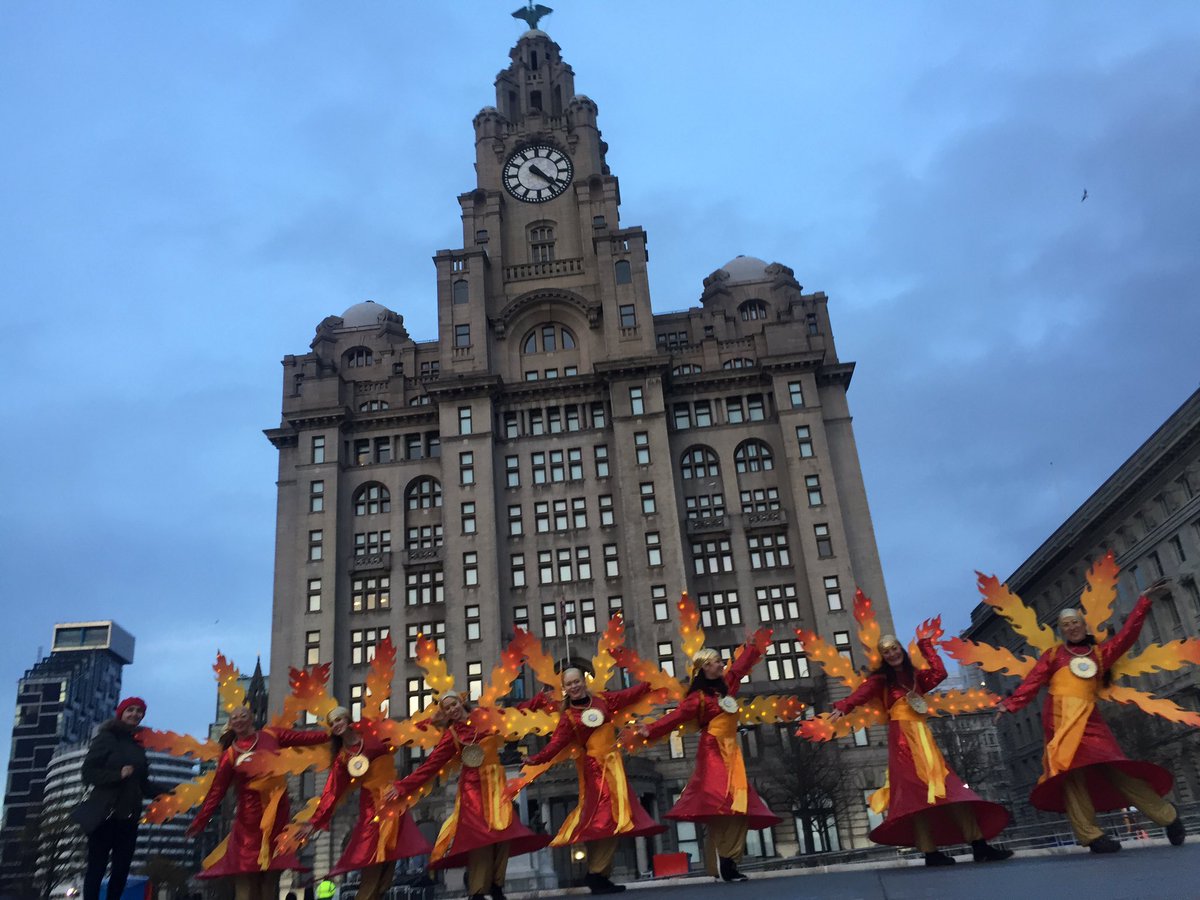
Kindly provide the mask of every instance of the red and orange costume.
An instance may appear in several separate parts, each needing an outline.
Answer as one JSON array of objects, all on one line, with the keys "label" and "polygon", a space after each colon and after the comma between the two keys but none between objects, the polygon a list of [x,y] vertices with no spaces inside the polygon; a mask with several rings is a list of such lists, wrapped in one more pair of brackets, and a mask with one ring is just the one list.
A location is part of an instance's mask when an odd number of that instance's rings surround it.
[{"label": "red and orange costume", "polygon": [[[328,828],[337,803],[347,790],[356,787],[360,789],[359,815],[343,854],[328,875],[337,875],[428,853],[433,849],[418,829],[409,812],[401,812],[399,802],[387,802],[387,795],[392,791],[396,777],[394,758],[396,748],[367,729],[355,724],[351,728],[362,740],[361,746],[343,746],[334,761],[320,801],[309,823],[316,829]],[[349,759],[360,753],[370,761],[367,773],[360,778],[353,777],[348,770]]]},{"label": "red and orange costume", "polygon": [[256,777],[238,764],[239,758],[248,763],[250,756],[277,754],[282,748],[310,746],[327,742],[330,736],[323,730],[303,731],[269,727],[256,732],[253,742],[236,741],[221,754],[213,781],[191,828],[199,830],[208,822],[217,810],[231,783],[235,783],[237,795],[234,821],[229,836],[205,859],[203,871],[196,876],[203,879],[263,872],[304,868],[294,853],[275,855],[274,842],[290,818],[290,806],[285,776],[275,774]]},{"label": "red and orange costume", "polygon": [[929,854],[936,846],[988,839],[1002,831],[1010,817],[1001,805],[985,801],[965,786],[959,777],[948,767],[929,730],[925,713],[917,712],[908,701],[910,690],[922,696],[946,679],[946,671],[931,637],[919,638],[918,647],[929,667],[913,670],[914,685],[891,684],[882,672],[870,675],[851,695],[832,705],[844,714],[871,700],[881,700],[888,717],[888,783],[871,797],[871,808],[878,813],[886,809],[886,819],[868,835],[876,843],[895,846],[915,846]]}]

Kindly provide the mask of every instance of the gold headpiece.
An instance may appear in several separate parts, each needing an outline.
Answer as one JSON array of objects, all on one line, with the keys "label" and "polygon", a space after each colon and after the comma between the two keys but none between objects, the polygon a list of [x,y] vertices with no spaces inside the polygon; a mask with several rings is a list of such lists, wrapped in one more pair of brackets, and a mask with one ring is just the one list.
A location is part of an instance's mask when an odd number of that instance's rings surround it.
[{"label": "gold headpiece", "polygon": [[893,646],[903,649],[903,645],[899,641],[894,634],[884,634],[879,640],[877,644],[878,651],[882,653],[887,649]]},{"label": "gold headpiece", "polygon": [[456,691],[452,690],[448,690],[443,692],[438,699],[439,706],[446,700],[450,698],[457,699],[461,704],[463,701],[463,697]]},{"label": "gold headpiece", "polygon": [[699,672],[703,665],[711,661],[720,659],[720,655],[717,650],[710,648],[703,648],[692,657],[691,670],[694,675]]},{"label": "gold headpiece", "polygon": [[348,709],[342,706],[336,706],[330,710],[326,717],[327,724],[332,724],[333,721],[340,716],[350,719],[351,715]]},{"label": "gold headpiece", "polygon": [[1067,620],[1074,619],[1086,622],[1086,620],[1082,613],[1077,609],[1068,607],[1060,611],[1058,617],[1058,621],[1060,624]]}]

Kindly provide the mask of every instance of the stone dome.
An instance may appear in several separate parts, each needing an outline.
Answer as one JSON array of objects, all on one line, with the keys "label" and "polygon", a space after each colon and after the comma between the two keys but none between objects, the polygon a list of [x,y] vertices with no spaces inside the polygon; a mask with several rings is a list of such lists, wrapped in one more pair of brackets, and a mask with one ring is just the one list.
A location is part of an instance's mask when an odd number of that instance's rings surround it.
[{"label": "stone dome", "polygon": [[342,315],[343,327],[350,328],[378,325],[386,315],[392,312],[384,306],[373,301],[368,300],[349,307]]},{"label": "stone dome", "polygon": [[739,255],[724,265],[722,269],[729,274],[729,283],[736,283],[767,280],[765,270],[769,264],[761,259],[751,256]]}]

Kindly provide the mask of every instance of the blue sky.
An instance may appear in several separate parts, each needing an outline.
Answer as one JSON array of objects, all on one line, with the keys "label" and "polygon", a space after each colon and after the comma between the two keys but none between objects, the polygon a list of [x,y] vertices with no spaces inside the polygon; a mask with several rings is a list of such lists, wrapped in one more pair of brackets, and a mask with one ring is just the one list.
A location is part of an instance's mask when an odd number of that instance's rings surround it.
[{"label": "blue sky", "polygon": [[[1193,3],[759,3],[657,2],[635,6],[562,1],[544,24],[576,71],[576,89],[597,101],[612,170],[621,180],[623,223],[648,229],[655,311],[696,306],[704,277],[739,253],[788,264],[806,289],[826,291],[840,356],[858,362],[849,396],[891,600],[901,633],[936,611],[961,628],[975,602],[973,569],[1009,575],[1197,386],[1200,201],[1200,7]],[[433,252],[461,243],[456,195],[474,186],[471,118],[494,99],[493,80],[522,29],[506,2],[12,3],[0,4],[0,286],[10,354],[0,406],[10,437],[0,444],[5,482],[0,590],[8,633],[0,689],[11,691],[59,620],[115,617],[139,642],[125,685],[150,701],[149,725],[199,731],[212,715],[211,661],[218,646],[247,669],[268,653],[274,518],[275,452],[260,431],[279,422],[282,356],[306,351],[318,321],[366,298],[399,310],[416,339],[435,337]],[[7,758],[8,719],[0,724],[0,758]]]}]

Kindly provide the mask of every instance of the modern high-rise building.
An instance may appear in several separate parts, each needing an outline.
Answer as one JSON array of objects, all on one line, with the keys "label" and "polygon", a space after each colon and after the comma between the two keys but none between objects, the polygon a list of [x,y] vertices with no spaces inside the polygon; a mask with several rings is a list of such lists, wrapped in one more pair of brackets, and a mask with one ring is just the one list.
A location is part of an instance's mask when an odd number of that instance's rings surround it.
[{"label": "modern high-rise building", "polygon": [[29,825],[36,822],[41,812],[46,781],[52,757],[60,747],[88,743],[96,726],[111,717],[119,699],[123,666],[133,662],[134,637],[112,621],[61,623],[55,626],[50,654],[31,667],[18,682],[16,709],[4,805],[2,856],[0,860],[0,886],[10,886],[36,869],[36,846],[22,839]]},{"label": "modern high-rise building", "polygon": [[[435,253],[437,339],[414,340],[398,312],[367,300],[319,323],[309,353],[284,357],[282,422],[266,433],[279,452],[276,555],[271,670],[332,661],[334,692],[357,712],[374,646],[389,634],[400,649],[391,714],[420,710],[433,696],[411,658],[419,632],[436,639],[461,687],[476,695],[516,625],[531,630],[559,655],[563,628],[575,631],[574,655],[586,657],[612,612],[624,612],[630,646],[683,675],[674,606],[684,588],[698,602],[709,645],[729,652],[760,623],[775,628],[775,641],[750,690],[797,694],[809,704],[824,702],[825,685],[792,633],[797,625],[815,630],[861,664],[851,609],[855,586],[871,595],[885,632],[891,619],[846,397],[854,365],[838,357],[825,293],[805,291],[788,266],[739,255],[704,278],[698,307],[655,315],[647,282],[647,234],[622,222],[617,176],[610,170],[593,100],[576,91],[573,71],[547,33],[533,29],[521,36],[495,83],[495,103],[475,116],[475,179],[460,196],[463,246]],[[848,777],[820,811],[781,809],[784,825],[752,839],[752,851],[767,855],[863,845],[867,828],[866,796],[882,783],[885,758],[883,730],[847,740],[840,751]],[[634,788],[657,816],[668,810],[692,769],[686,744],[630,764]],[[542,825],[555,829],[576,799],[573,771],[546,777],[529,791]],[[789,743],[791,729],[759,728],[744,735],[753,778]],[[649,853],[693,845],[695,833],[683,826],[626,852],[617,865],[645,871]],[[571,862],[563,852],[555,865],[569,875]]]}]

